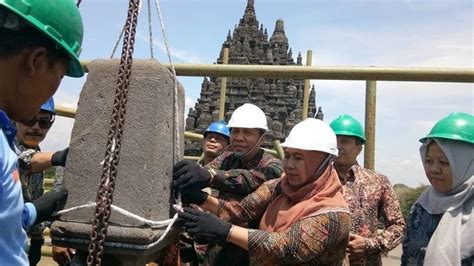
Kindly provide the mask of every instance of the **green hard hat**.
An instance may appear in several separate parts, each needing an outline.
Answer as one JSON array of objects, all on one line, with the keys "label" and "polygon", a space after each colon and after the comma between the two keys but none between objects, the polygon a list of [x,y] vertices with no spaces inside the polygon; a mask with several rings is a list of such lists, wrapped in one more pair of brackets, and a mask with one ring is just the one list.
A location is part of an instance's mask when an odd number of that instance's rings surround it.
[{"label": "green hard hat", "polygon": [[474,116],[467,113],[459,112],[455,112],[450,114],[436,123],[428,135],[419,141],[423,143],[429,138],[440,138],[454,140],[462,141],[474,144]]},{"label": "green hard hat", "polygon": [[363,145],[366,142],[364,130],[361,124],[361,123],[351,116],[346,114],[343,114],[331,122],[330,126],[334,131],[336,135],[354,136],[358,138],[362,141]]},{"label": "green hard hat", "polygon": [[73,77],[80,77],[84,75],[84,71],[78,57],[81,51],[81,47],[83,36],[83,25],[80,13],[73,0],[57,0],[53,1],[35,0],[0,0],[0,5],[6,8],[19,16],[55,42],[70,58],[66,75]]}]

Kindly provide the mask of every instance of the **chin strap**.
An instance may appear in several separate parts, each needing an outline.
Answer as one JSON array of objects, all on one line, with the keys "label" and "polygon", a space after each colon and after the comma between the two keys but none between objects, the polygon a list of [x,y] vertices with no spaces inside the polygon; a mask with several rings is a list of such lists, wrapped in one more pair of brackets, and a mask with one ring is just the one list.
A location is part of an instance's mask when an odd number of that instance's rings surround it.
[{"label": "chin strap", "polygon": [[310,179],[311,180],[315,177],[319,177],[332,162],[334,158],[334,155],[328,154],[324,160],[320,165],[315,171]]},{"label": "chin strap", "polygon": [[248,151],[241,155],[236,155],[234,152],[234,155],[242,160],[245,157],[257,147],[257,146],[262,140],[265,135],[265,133],[263,133],[252,147],[252,148],[248,150]]}]

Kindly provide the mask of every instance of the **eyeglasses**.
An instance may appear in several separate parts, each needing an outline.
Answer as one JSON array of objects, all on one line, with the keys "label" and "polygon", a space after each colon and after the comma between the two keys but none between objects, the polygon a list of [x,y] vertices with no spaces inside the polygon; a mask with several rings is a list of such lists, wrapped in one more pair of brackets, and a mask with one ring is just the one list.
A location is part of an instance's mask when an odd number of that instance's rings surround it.
[{"label": "eyeglasses", "polygon": [[26,121],[22,121],[21,123],[29,127],[33,127],[37,122],[41,129],[48,129],[52,126],[53,122],[54,124],[55,116],[53,116],[49,119],[45,118],[36,119],[35,117],[31,119]]}]

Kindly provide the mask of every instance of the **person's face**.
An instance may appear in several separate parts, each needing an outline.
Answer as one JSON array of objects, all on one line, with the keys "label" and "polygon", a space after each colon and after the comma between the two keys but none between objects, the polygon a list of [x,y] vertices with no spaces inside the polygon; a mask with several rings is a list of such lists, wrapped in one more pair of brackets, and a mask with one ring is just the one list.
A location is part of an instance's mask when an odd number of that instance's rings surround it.
[{"label": "person's face", "polygon": [[356,161],[357,156],[361,152],[362,148],[362,144],[358,144],[358,143],[355,137],[350,136],[338,135],[337,138],[338,157],[335,160],[335,166],[349,167],[353,165]]},{"label": "person's face", "polygon": [[67,70],[67,63],[64,59],[53,63],[49,63],[46,49],[41,47],[27,50],[26,55],[24,57],[25,64],[21,69],[16,88],[17,95],[16,99],[22,103],[13,106],[14,109],[12,119],[18,121],[27,120],[33,117],[39,110],[41,105],[49,99],[56,91]]},{"label": "person's face", "polygon": [[[261,135],[260,130],[255,128],[232,128],[231,130],[230,141],[233,153],[245,154],[251,149],[252,149],[259,139]],[[259,146],[254,149],[258,151]]]},{"label": "person's face", "polygon": [[429,181],[435,190],[441,193],[447,193],[452,190],[453,180],[450,165],[448,160],[441,149],[437,143],[433,142],[428,145],[426,157],[424,164],[425,173]]},{"label": "person's face", "polygon": [[217,156],[222,153],[228,144],[228,140],[223,135],[216,133],[209,132],[203,142],[203,150],[205,155],[210,156]]},{"label": "person's face", "polygon": [[304,151],[299,149],[291,148],[285,148],[284,151],[285,157],[283,161],[283,168],[286,175],[288,179],[290,185],[296,187],[301,186],[306,184],[327,156],[325,153],[314,151]]},{"label": "person's face", "polygon": [[[44,128],[40,127],[40,123],[44,127],[48,125],[51,126],[53,121],[53,115],[47,112],[40,111],[34,118],[27,122],[18,122],[17,125],[18,128],[17,137],[19,141],[29,147],[37,147],[39,144],[45,137],[49,130],[49,128]],[[29,123],[31,125],[23,124],[25,123]]]}]

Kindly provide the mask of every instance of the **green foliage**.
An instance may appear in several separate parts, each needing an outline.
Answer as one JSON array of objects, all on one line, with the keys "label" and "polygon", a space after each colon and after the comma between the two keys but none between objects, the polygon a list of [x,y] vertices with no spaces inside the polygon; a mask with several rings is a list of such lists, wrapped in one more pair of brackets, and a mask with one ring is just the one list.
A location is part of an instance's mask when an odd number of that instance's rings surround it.
[{"label": "green foliage", "polygon": [[398,197],[400,202],[400,206],[405,220],[408,220],[409,214],[412,206],[418,198],[423,191],[429,186],[421,184],[419,186],[415,188],[411,188],[403,184],[396,184],[395,186],[394,184],[394,189]]},{"label": "green foliage", "polygon": [[56,167],[52,167],[47,169],[43,172],[43,176],[46,184],[43,185],[45,190],[45,193],[51,191],[52,187],[51,185],[47,185],[46,180],[53,180],[55,179],[56,171]]},{"label": "green foliage", "polygon": [[54,179],[55,177],[56,169],[55,167],[51,167],[47,169],[46,169],[43,174],[44,179]]}]

